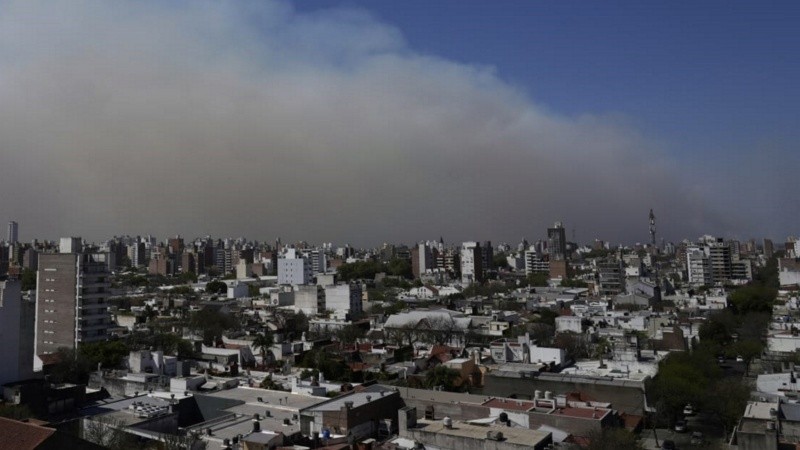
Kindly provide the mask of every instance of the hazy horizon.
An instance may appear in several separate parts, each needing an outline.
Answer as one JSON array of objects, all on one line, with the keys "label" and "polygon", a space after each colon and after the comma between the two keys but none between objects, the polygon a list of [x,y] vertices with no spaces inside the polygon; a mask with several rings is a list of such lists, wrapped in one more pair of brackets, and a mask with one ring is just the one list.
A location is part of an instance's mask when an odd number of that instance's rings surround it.
[{"label": "hazy horizon", "polygon": [[[512,33],[543,21],[539,8],[531,7],[529,22],[488,24],[478,32],[422,25],[422,3],[410,2],[405,16],[393,22],[386,2],[323,2],[315,7],[274,0],[234,2],[196,1],[83,1],[0,1],[0,191],[0,220],[20,222],[20,241],[77,235],[91,241],[122,235],[246,237],[250,239],[346,243],[359,247],[424,240],[516,242],[542,239],[553,222],[562,220],[571,239],[573,228],[581,244],[599,238],[614,243],[649,242],[647,212],[655,209],[659,237],[674,242],[707,234],[744,240],[771,237],[778,243],[794,232],[800,197],[792,193],[800,157],[794,149],[796,111],[787,107],[800,91],[793,83],[795,63],[763,65],[761,40],[776,41],[773,58],[797,60],[797,39],[784,39],[795,9],[780,22],[760,22],[758,46],[748,33],[729,38],[744,53],[737,64],[708,50],[709,68],[692,66],[675,52],[692,46],[679,34],[659,36],[665,47],[653,49],[646,25],[629,36],[598,19],[597,34],[585,33],[561,48],[559,59]],[[624,99],[597,65],[572,54],[583,42],[608,41],[598,57],[617,69],[635,95]],[[686,79],[686,72],[706,70],[742,80],[715,110],[717,98],[703,98],[703,86],[726,81]],[[596,68],[598,76],[572,80],[576,90],[596,90],[607,102],[540,88]],[[550,15],[564,15],[564,27],[546,31],[554,43],[585,26],[576,13],[554,7]],[[719,24],[689,21],[687,34],[735,27],[747,14],[720,15]],[[674,52],[673,76],[636,86],[623,73],[658,73]],[[541,80],[508,62],[516,56],[542,62],[548,70]],[[516,37],[507,53],[491,60],[490,40]],[[471,24],[455,3],[444,2],[439,12]],[[733,114],[780,115],[772,127]],[[659,58],[644,59],[630,43],[639,39]],[[473,55],[447,41],[463,39],[476,50]],[[684,113],[675,123],[659,118],[664,111]],[[680,14],[663,18],[668,27],[681,21]],[[712,32],[705,46],[724,41]],[[785,89],[781,97],[773,97],[772,85]],[[585,7],[589,19],[600,11]]]}]

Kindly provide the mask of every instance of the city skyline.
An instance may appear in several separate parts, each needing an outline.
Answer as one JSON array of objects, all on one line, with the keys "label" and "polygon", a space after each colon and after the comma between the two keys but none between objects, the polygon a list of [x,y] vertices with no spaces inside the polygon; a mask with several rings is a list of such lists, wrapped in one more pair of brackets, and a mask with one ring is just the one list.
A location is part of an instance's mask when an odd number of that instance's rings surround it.
[{"label": "city skyline", "polygon": [[269,236],[370,245],[444,235],[453,242],[481,239],[510,242],[538,238],[556,220],[563,221],[570,237],[574,228],[579,241],[648,242],[646,211],[653,207],[659,218],[659,236],[674,241],[709,233],[743,240],[792,236],[798,201],[792,194],[794,111],[797,38],[791,27],[798,8],[786,2],[774,8],[722,4],[596,9],[585,4],[548,8],[511,6],[492,8],[497,24],[479,20],[487,7],[461,8],[448,1],[433,9],[427,23],[421,2],[412,2],[404,9],[386,2],[321,2],[311,5],[272,1],[219,4],[215,2],[86,2],[9,2],[0,17],[0,48],[3,154],[0,179],[7,219],[20,222],[20,240],[78,234],[89,240],[146,231],[158,236]]}]

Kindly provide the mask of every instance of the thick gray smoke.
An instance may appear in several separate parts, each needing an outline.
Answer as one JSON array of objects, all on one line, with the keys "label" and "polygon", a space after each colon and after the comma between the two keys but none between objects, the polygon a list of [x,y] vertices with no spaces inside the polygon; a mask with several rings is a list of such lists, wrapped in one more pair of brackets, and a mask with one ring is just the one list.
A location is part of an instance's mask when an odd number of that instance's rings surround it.
[{"label": "thick gray smoke", "polygon": [[250,238],[347,242],[362,245],[433,238],[506,240],[537,239],[555,219],[578,231],[578,239],[647,240],[647,210],[655,207],[663,232],[674,239],[729,229],[722,216],[713,210],[706,193],[683,181],[678,163],[665,156],[666,151],[620,119],[594,116],[566,117],[549,111],[490,68],[470,66],[416,52],[405,43],[401,32],[361,11],[339,10],[300,15],[284,2],[23,1],[2,3],[0,30],[0,215],[19,220],[24,239],[75,234],[94,239],[121,233],[246,236]]}]

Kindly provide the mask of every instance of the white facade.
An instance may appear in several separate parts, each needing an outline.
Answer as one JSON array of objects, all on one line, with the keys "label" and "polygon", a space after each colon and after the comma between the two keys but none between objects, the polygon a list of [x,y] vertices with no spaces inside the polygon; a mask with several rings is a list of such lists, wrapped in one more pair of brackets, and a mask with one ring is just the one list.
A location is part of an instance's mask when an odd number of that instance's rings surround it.
[{"label": "white facade", "polygon": [[696,247],[691,247],[686,250],[688,278],[689,283],[696,286],[708,285],[712,284],[710,263],[707,254],[703,249]]},{"label": "white facade", "polygon": [[362,312],[362,291],[360,286],[356,284],[342,284],[344,285],[330,286],[325,287],[325,309],[332,311],[338,316],[346,316],[348,317],[360,315]]},{"label": "white facade", "polygon": [[462,283],[466,284],[470,284],[477,281],[481,278],[482,274],[478,273],[479,266],[475,266],[481,263],[476,262],[480,257],[480,252],[477,250],[479,245],[475,242],[463,242],[460,252],[460,263]]},{"label": "white facade", "polygon": [[530,363],[554,363],[557,365],[563,364],[566,360],[566,351],[559,348],[539,347],[534,345],[530,349]]},{"label": "white facade", "polygon": [[779,275],[780,285],[783,286],[800,285],[800,264],[795,263],[792,259],[778,259],[779,271]]},{"label": "white facade", "polygon": [[173,376],[177,375],[177,358],[173,356],[164,356],[162,351],[151,352],[147,350],[129,352],[128,365],[131,373],[149,373]]},{"label": "white facade", "polygon": [[535,250],[528,250],[524,252],[524,262],[525,272],[527,276],[533,273],[549,273],[549,262],[542,260],[541,258]]},{"label": "white facade", "polygon": [[800,349],[800,336],[794,336],[790,333],[784,333],[771,336],[768,339],[768,347],[770,351],[777,352],[794,352]]},{"label": "white facade", "polygon": [[312,316],[317,315],[321,310],[325,308],[324,297],[324,291],[320,289],[315,285],[308,286],[304,285],[299,285],[295,287],[294,296],[294,310],[299,312],[300,311],[307,315]]},{"label": "white facade", "polygon": [[82,250],[82,239],[79,237],[60,237],[59,253],[80,253]]},{"label": "white facade", "polygon": [[311,262],[307,259],[297,255],[295,249],[289,249],[284,258],[278,259],[278,284],[285,285],[302,285],[309,284],[313,277],[313,271]]},{"label": "white facade", "polygon": [[556,332],[572,332],[580,334],[582,332],[582,328],[581,324],[582,318],[575,316],[560,316],[555,318],[555,322]]}]

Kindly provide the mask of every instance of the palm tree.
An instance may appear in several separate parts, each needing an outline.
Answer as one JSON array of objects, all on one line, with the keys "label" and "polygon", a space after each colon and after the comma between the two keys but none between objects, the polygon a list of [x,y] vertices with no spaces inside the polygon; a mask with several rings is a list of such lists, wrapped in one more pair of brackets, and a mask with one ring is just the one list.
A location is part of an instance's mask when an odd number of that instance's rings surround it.
[{"label": "palm tree", "polygon": [[271,348],[274,342],[272,334],[259,333],[254,340],[251,346],[256,349],[260,352],[262,359],[262,364],[266,365],[266,355],[267,351]]}]

